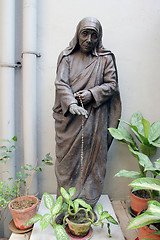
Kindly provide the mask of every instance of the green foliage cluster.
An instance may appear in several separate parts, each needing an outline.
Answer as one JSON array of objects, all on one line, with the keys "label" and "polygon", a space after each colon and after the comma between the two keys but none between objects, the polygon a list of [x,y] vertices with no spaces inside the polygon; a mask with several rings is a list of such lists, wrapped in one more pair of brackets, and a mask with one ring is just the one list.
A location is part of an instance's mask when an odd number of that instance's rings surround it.
[{"label": "green foliage cluster", "polygon": [[22,187],[23,184],[25,188],[25,195],[27,196],[29,193],[29,189],[31,185],[33,178],[34,173],[36,172],[38,173],[42,171],[42,168],[46,166],[47,165],[53,165],[52,158],[50,155],[50,153],[47,153],[44,158],[44,159],[41,160],[41,164],[37,166],[38,160],[37,158],[37,160],[34,167],[30,164],[26,164],[25,166],[21,166],[22,171],[18,171],[16,174],[17,178],[16,177],[15,183],[17,187],[17,197],[21,195],[20,190],[20,189],[24,189]]},{"label": "green foliage cluster", "polygon": [[6,145],[4,145],[0,146],[0,162],[2,163],[6,163],[7,160],[12,158],[12,152],[16,149],[15,144],[16,141],[17,143],[17,137],[15,136],[10,140],[0,140],[0,142],[6,142]]},{"label": "green foliage cluster", "polygon": [[[41,172],[43,167],[47,165],[53,165],[52,160],[52,156],[51,158],[50,153],[47,153],[39,166],[37,166],[38,160],[38,158],[34,167],[32,165],[26,164],[27,165],[21,167],[22,170],[17,172],[16,175],[16,180],[11,177],[10,177],[5,181],[0,181],[0,204],[1,208],[6,208],[9,202],[16,197],[22,195],[23,189],[24,186],[25,190],[25,195],[28,195],[28,192],[32,182],[34,172]],[[10,140],[2,140],[0,141],[6,143],[6,146],[4,143],[0,148],[0,163],[6,164],[7,161],[13,157],[13,152],[16,148],[15,144],[17,141],[17,137],[15,136]],[[1,175],[7,174],[9,172],[5,172],[4,171],[0,172]]]},{"label": "green foliage cluster", "polygon": [[[156,223],[160,223],[160,204],[159,202],[155,200],[152,200],[148,202],[148,207],[146,211],[133,219],[132,219],[127,228],[128,230],[142,227],[152,224]],[[156,191],[160,191],[160,180],[158,179],[150,178],[145,177],[147,178],[140,178],[133,181],[130,185],[131,186],[138,189],[146,189]],[[155,232],[157,233],[151,234],[154,235],[160,235],[160,231]]]},{"label": "green foliage cluster", "polygon": [[[120,177],[135,178],[147,177],[147,173],[150,177],[155,178],[160,175],[160,158],[157,159],[153,164],[149,157],[155,155],[157,150],[160,146],[160,121],[157,121],[152,124],[147,120],[143,118],[143,117],[142,113],[138,112],[137,112],[133,114],[129,123],[125,121],[120,119],[123,123],[127,124],[132,132],[132,135],[124,126],[120,125],[119,125],[117,129],[113,128],[108,129],[111,135],[120,142],[125,144],[128,145],[128,149],[137,160],[140,172],[135,171],[121,170],[114,176]],[[157,196],[158,192],[154,191],[150,191],[151,198],[153,199]]]},{"label": "green foliage cluster", "polygon": [[[12,178],[11,177],[7,179],[9,180],[7,181],[0,181],[0,204],[1,208],[6,208],[8,204],[16,195],[16,187],[15,183],[11,182]],[[17,137],[15,136],[10,140],[1,140],[0,142],[6,143],[6,146],[4,143],[1,147],[0,145],[0,163],[6,164],[7,160],[11,159],[13,156],[13,151],[16,149],[15,142],[17,142]],[[7,172],[1,171],[0,173],[2,177],[2,174],[6,174]]]},{"label": "green foliage cluster", "polygon": [[9,202],[16,196],[16,192],[17,192],[16,186],[15,184],[7,183],[5,181],[1,181],[0,184],[0,204],[1,208],[6,208]]},{"label": "green foliage cluster", "polygon": [[[41,229],[44,230],[49,224],[53,227],[56,237],[57,240],[69,240],[67,233],[66,235],[65,226],[66,222],[65,221],[67,217],[68,219],[69,215],[71,215],[76,217],[77,216],[79,211],[84,210],[86,214],[85,218],[82,221],[87,220],[91,222],[94,226],[99,226],[100,224],[102,228],[106,222],[108,229],[109,237],[111,237],[110,228],[110,223],[114,224],[118,224],[116,220],[106,211],[103,210],[103,207],[100,203],[97,207],[97,212],[99,216],[99,220],[96,222],[89,218],[88,212],[93,211],[92,207],[83,200],[77,198],[74,200],[70,199],[76,194],[76,190],[73,186],[72,188],[70,188],[68,192],[63,188],[61,188],[61,192],[62,196],[59,196],[55,203],[53,197],[49,194],[48,193],[44,193],[44,201],[46,208],[50,210],[50,213],[47,213],[43,215],[37,214],[34,217],[27,221],[26,225],[30,225],[32,223],[40,222]],[[57,224],[56,221],[56,217],[61,213],[65,213],[65,215],[63,221],[63,225]]]}]

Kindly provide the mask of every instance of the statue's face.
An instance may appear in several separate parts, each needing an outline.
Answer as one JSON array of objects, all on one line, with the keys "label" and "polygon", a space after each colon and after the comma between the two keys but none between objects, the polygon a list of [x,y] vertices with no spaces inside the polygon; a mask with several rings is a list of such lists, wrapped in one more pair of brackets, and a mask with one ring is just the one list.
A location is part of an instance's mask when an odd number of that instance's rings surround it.
[{"label": "statue's face", "polygon": [[96,31],[92,29],[84,29],[80,32],[79,37],[79,41],[80,51],[87,54],[91,53],[91,52],[96,46],[98,42],[98,35]]}]

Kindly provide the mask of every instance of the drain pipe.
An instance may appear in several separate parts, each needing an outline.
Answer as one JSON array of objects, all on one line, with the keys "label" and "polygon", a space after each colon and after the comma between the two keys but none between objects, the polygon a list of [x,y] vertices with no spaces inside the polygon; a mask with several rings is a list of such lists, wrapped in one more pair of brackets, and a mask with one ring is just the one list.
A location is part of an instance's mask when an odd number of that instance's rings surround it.
[{"label": "drain pipe", "polygon": [[[14,99],[15,89],[15,69],[17,66],[15,63],[15,0],[6,0],[0,2],[1,16],[0,25],[1,27],[0,42],[0,139],[11,139],[15,134],[15,103]],[[11,172],[12,176],[14,177],[15,170],[14,169],[15,163],[13,158],[4,167]]]},{"label": "drain pipe", "polygon": [[[37,56],[40,56],[36,53],[37,33],[37,0],[23,0],[23,54],[22,52],[23,62],[22,74],[23,82],[23,128],[24,150],[24,164],[30,164],[34,166],[36,162],[37,156],[37,121],[36,117],[37,115],[36,92],[36,66]],[[37,181],[37,177],[33,177],[33,182],[31,186],[30,193],[35,194],[38,188]]]},{"label": "drain pipe", "polygon": [[[15,69],[17,65],[15,63],[15,0],[4,0],[0,2],[0,59],[0,139],[11,139],[15,134],[15,104],[14,100],[15,88]],[[15,159],[14,157],[8,160],[6,164],[1,164],[0,172],[6,171],[8,170],[11,174],[9,175],[7,173],[0,176],[0,179],[5,181],[10,176],[15,177]],[[1,224],[0,229],[1,234],[5,236],[11,236],[9,231],[8,226],[10,219],[6,218],[4,223]]]}]

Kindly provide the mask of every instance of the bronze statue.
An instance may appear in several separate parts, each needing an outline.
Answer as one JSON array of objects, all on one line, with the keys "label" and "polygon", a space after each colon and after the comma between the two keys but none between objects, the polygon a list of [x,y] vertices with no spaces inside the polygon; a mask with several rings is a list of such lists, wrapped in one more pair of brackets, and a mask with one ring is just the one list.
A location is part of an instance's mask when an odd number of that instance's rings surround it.
[{"label": "bronze statue", "polygon": [[[121,112],[121,104],[118,86],[118,80],[114,54],[110,51],[105,49],[102,44],[102,28],[100,22],[94,18],[87,17],[81,20],[77,27],[76,33],[74,37],[67,48],[60,54],[57,65],[57,77],[55,82],[56,88],[56,95],[55,104],[53,108],[53,116],[55,120],[56,140],[56,162],[55,169],[57,180],[57,197],[60,193],[60,187],[62,186],[67,190],[71,187],[76,187],[77,192],[76,197],[82,198],[88,203],[94,206],[98,200],[102,193],[103,185],[106,172],[107,152],[112,141],[112,137],[107,130],[108,127],[117,127]],[[82,126],[82,115],[84,119],[83,134],[83,163],[81,162]]]}]

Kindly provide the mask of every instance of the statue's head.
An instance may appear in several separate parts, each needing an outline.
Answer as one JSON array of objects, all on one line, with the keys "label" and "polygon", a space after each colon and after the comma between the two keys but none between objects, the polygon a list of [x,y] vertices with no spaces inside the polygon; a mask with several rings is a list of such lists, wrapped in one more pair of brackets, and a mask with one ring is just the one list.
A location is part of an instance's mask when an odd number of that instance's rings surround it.
[{"label": "statue's head", "polygon": [[102,27],[100,23],[96,18],[91,17],[87,17],[83,19],[82,19],[77,26],[76,32],[74,37],[73,38],[70,42],[68,47],[64,50],[61,53],[58,60],[57,66],[59,66],[60,63],[63,57],[72,54],[75,50],[79,49],[83,52],[88,54],[91,53],[96,56],[106,54],[111,51],[109,51],[103,47],[102,42]]},{"label": "statue's head", "polygon": [[76,31],[78,43],[81,51],[85,53],[89,53],[93,51],[94,51],[94,49],[98,47],[100,42],[101,42],[102,34],[102,28],[100,22],[95,18],[88,17],[83,19],[79,22],[79,23],[77,27],[77,31]]}]

